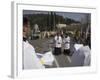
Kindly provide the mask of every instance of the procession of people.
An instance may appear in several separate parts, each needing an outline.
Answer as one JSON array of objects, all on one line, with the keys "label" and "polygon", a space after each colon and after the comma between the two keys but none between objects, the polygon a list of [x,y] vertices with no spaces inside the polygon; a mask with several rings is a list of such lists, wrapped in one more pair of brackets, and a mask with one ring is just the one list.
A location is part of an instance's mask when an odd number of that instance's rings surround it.
[{"label": "procession of people", "polygon": [[[50,47],[52,46],[48,47],[51,48],[51,53],[50,51],[48,55],[48,53],[44,56],[46,56],[45,58],[47,61],[51,59],[52,59],[52,63],[54,60],[53,54],[55,56],[60,56],[58,55],[64,54],[65,56],[69,56],[71,61],[70,62],[70,66],[89,66],[91,63],[91,48],[90,33],[88,34],[86,38],[84,37],[82,37],[86,35],[85,34],[81,34],[83,35],[81,36],[78,36],[74,34],[74,35],[66,31],[67,32],[61,32],[61,30],[54,31],[56,32],[56,35],[52,37],[52,45],[54,46]],[[38,56],[39,55],[43,55],[41,54],[37,54],[35,51],[35,50],[34,46],[29,43],[28,41],[28,37],[30,30],[30,23],[28,19],[29,18],[23,18],[23,51],[24,49],[23,53],[24,51],[23,56],[23,69],[31,69],[38,68],[42,69],[45,68],[45,65],[43,65],[47,62],[43,61],[43,58],[40,59]],[[49,54],[52,57],[48,57]],[[46,44],[49,45],[49,43]],[[65,62],[64,64],[66,64]]]},{"label": "procession of people", "polygon": [[[88,34],[87,38],[84,37],[83,39],[80,35],[80,37],[74,36],[74,37],[69,36],[71,35],[67,33],[63,34],[63,38],[60,33],[61,32],[57,32],[56,36],[54,38],[54,49],[53,53],[55,56],[63,54],[66,56],[69,56],[71,61],[70,66],[89,66],[91,63],[91,52],[90,39],[90,35]],[[77,37],[77,41],[76,42],[76,37]],[[86,36],[84,35],[86,34],[82,35],[83,36]],[[71,46],[72,44],[72,48]]]}]

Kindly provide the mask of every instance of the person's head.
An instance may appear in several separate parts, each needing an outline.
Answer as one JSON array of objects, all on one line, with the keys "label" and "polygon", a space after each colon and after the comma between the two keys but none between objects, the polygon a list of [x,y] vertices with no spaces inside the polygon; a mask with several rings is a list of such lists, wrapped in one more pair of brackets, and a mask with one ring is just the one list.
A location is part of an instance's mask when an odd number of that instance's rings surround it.
[{"label": "person's head", "polygon": [[27,17],[23,17],[23,36],[26,37],[29,35],[30,29],[30,23],[28,18]]},{"label": "person's head", "polygon": [[66,39],[68,37],[68,33],[66,33],[65,36]]},{"label": "person's head", "polygon": [[62,35],[60,33],[60,31],[59,29],[56,33],[57,37],[58,36]]}]

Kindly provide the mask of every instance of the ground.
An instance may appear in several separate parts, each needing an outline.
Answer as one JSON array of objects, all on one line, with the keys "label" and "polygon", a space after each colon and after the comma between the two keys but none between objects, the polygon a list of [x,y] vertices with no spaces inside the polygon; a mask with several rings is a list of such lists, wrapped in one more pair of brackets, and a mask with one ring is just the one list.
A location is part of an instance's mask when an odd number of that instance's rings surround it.
[{"label": "ground", "polygon": [[[30,42],[34,47],[36,52],[39,53],[43,53],[41,54],[45,53],[45,52],[50,50],[51,48],[52,43],[51,45],[53,38],[46,38],[44,39],[30,40]],[[50,68],[61,67],[69,67],[70,65],[70,56],[67,56],[62,53],[61,55],[55,56],[54,54],[55,60],[55,61],[52,66],[45,66]],[[53,46],[52,45],[52,47],[53,47]],[[52,49],[53,51],[53,48]]]}]

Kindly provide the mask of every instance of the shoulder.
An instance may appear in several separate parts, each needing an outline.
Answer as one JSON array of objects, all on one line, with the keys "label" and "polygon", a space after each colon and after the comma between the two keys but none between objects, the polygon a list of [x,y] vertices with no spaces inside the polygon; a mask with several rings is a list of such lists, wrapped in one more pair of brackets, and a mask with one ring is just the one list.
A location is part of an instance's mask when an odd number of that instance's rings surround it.
[{"label": "shoulder", "polygon": [[54,38],[56,41],[57,37],[57,36],[55,36]]},{"label": "shoulder", "polygon": [[23,42],[24,48],[25,49],[29,49],[30,51],[30,49],[34,50],[34,47],[27,41],[28,42]]},{"label": "shoulder", "polygon": [[86,52],[86,54],[90,54],[91,51],[90,50],[88,46],[84,46],[79,49],[80,52],[83,52],[84,55]]},{"label": "shoulder", "polygon": [[60,39],[63,39],[61,38],[63,37],[59,36]]}]

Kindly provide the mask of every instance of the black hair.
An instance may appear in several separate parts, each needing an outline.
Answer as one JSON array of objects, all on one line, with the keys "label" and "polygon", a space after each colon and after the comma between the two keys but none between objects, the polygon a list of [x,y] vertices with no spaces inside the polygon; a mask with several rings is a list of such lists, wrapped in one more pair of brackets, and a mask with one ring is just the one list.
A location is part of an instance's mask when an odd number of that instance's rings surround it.
[{"label": "black hair", "polygon": [[29,20],[27,17],[23,17],[23,26],[28,24]]}]

